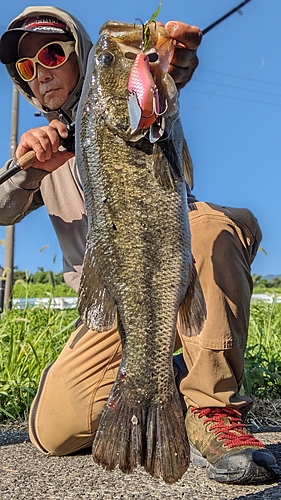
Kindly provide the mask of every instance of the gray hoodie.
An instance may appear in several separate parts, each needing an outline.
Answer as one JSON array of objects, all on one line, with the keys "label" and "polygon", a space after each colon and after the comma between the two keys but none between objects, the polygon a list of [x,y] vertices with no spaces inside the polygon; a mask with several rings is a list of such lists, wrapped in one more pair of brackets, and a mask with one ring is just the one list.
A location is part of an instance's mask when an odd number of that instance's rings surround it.
[{"label": "gray hoodie", "polygon": [[[63,255],[63,270],[66,283],[76,291],[78,290],[80,275],[84,254],[87,229],[87,219],[83,191],[74,158],[68,161],[53,173],[49,173],[31,168],[26,171],[21,171],[0,186],[0,225],[7,225],[19,222],[25,215],[44,204],[49,214],[58,238]],[[42,14],[52,16],[61,20],[67,25],[75,40],[75,50],[78,56],[80,75],[79,82],[61,109],[57,111],[51,111],[45,110],[32,93],[29,87],[19,76],[13,63],[6,66],[9,73],[18,89],[33,106],[45,115],[48,121],[56,118],[65,123],[70,123],[75,120],[76,111],[85,75],[87,59],[92,43],[88,34],[78,20],[63,10],[53,7],[33,7],[27,8],[16,18],[10,24],[8,29],[20,27],[23,19]],[[0,173],[6,170],[11,164],[13,160],[9,160]]]}]

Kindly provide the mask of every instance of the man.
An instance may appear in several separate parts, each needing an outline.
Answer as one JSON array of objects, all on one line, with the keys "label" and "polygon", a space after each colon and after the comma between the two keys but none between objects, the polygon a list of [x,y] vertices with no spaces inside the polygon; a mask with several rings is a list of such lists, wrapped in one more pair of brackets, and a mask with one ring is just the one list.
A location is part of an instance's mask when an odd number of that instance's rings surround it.
[{"label": "man", "polygon": [[[279,476],[276,461],[260,442],[249,433],[241,418],[252,404],[250,398],[237,395],[242,384],[244,365],[243,360],[247,337],[250,298],[252,290],[250,267],[261,239],[260,229],[252,213],[245,209],[234,209],[198,202],[190,195],[190,221],[192,237],[192,249],[207,305],[207,321],[199,337],[180,338],[185,364],[175,356],[175,369],[187,407],[186,427],[191,446],[193,463],[206,468],[209,477],[221,482],[250,484],[274,481]],[[0,223],[6,225],[20,221],[29,212],[45,204],[57,234],[63,254],[65,280],[74,290],[78,290],[87,230],[87,220],[83,192],[73,153],[60,149],[60,136],[65,139],[68,134],[67,124],[73,123],[83,82],[88,54],[92,44],[89,37],[77,19],[62,10],[52,7],[29,7],[11,23],[1,39],[1,59],[18,88],[29,101],[47,117],[48,125],[29,130],[22,135],[16,153],[17,159],[33,148],[38,162],[28,170],[17,174],[0,187]],[[41,451],[53,455],[65,455],[91,445],[101,414],[117,372],[121,357],[120,339],[116,328],[97,335],[80,323],[56,361],[43,371],[38,391],[31,408],[30,417],[30,439]],[[175,40],[175,49],[170,63],[169,70],[179,89],[189,81],[198,63],[196,53],[202,34],[198,28],[171,21],[165,26]],[[3,171],[11,166],[11,160],[4,166]]]}]

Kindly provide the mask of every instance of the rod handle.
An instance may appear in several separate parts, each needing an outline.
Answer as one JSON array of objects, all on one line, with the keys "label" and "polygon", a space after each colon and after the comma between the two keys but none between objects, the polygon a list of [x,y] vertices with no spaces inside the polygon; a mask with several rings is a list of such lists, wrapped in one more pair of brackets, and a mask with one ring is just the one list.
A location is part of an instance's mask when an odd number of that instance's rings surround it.
[{"label": "rod handle", "polygon": [[26,153],[21,157],[17,160],[17,164],[19,165],[22,170],[26,170],[30,167],[31,167],[37,162],[36,153],[32,150]]}]

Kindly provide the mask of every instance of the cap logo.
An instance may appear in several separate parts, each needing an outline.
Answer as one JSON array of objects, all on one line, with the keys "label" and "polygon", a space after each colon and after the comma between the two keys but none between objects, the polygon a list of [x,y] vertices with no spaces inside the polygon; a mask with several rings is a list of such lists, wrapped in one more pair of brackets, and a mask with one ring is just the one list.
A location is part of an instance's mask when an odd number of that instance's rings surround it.
[{"label": "cap logo", "polygon": [[34,31],[49,31],[66,32],[67,30],[66,24],[56,18],[52,17],[39,16],[41,17],[32,17],[27,19],[22,26],[22,28],[25,28]]}]

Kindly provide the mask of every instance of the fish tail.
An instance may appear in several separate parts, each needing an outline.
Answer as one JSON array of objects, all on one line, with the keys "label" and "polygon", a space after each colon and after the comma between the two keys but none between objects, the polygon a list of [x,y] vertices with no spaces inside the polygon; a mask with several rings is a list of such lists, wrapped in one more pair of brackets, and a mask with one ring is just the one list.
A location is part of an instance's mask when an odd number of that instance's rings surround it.
[{"label": "fish tail", "polygon": [[129,473],[139,465],[143,465],[143,444],[144,440],[142,434],[144,426],[141,408],[133,408],[128,405],[117,380],[113,387],[103,412],[101,419],[93,444],[93,458],[95,462],[101,465],[108,470],[112,470],[118,467],[125,473]]},{"label": "fish tail", "polygon": [[180,479],[189,466],[189,446],[184,424],[184,418],[178,394],[176,388],[172,397],[164,403],[154,403],[145,408],[140,404],[133,407],[128,404],[120,388],[118,381],[112,391],[103,413],[100,424],[93,443],[93,460],[108,470],[112,470],[118,467],[125,473],[130,473],[138,466],[144,466],[147,472],[153,476],[162,479],[168,483],[173,483]]},{"label": "fish tail", "polygon": [[144,466],[147,471],[154,476],[162,479],[166,482],[171,484],[180,479],[189,467],[189,446],[184,423],[184,418],[178,392],[175,387],[175,392],[165,403],[152,405],[149,409],[147,417],[147,448]]}]

